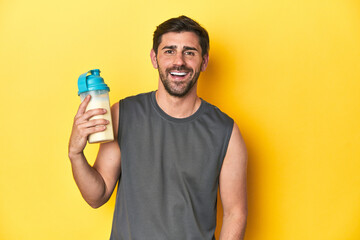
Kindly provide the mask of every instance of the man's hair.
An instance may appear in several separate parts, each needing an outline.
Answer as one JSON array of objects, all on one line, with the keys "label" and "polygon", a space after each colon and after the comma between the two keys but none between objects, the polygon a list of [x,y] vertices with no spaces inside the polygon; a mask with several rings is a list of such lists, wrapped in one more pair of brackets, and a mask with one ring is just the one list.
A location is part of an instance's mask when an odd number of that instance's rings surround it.
[{"label": "man's hair", "polygon": [[202,56],[208,54],[209,48],[209,39],[208,32],[198,23],[192,19],[188,17],[184,16],[178,16],[180,17],[170,19],[157,26],[153,36],[153,49],[157,55],[158,49],[159,44],[160,46],[162,35],[171,32],[178,32],[176,33],[185,32],[193,32],[198,36],[200,45],[202,50]]}]

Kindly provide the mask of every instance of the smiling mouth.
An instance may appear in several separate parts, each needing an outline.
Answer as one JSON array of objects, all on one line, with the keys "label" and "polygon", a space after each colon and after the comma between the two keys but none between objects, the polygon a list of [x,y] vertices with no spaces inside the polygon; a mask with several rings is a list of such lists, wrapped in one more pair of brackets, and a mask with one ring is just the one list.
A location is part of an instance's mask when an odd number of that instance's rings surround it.
[{"label": "smiling mouth", "polygon": [[173,76],[179,77],[183,77],[187,75],[189,73],[185,72],[171,72],[169,73]]}]

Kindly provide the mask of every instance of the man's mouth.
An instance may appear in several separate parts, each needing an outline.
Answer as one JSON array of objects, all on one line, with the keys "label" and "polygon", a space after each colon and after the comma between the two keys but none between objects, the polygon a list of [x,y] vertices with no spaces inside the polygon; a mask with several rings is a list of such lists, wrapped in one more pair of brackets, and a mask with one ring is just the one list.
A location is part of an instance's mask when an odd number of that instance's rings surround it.
[{"label": "man's mouth", "polygon": [[183,77],[187,75],[189,73],[187,72],[176,72],[172,71],[169,73],[173,76],[178,77]]}]

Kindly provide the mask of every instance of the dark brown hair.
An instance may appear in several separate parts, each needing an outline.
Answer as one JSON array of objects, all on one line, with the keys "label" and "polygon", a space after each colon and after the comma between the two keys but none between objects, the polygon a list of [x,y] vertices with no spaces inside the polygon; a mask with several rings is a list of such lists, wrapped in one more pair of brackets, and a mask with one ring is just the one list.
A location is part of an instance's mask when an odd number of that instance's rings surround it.
[{"label": "dark brown hair", "polygon": [[153,49],[157,55],[158,47],[161,42],[161,38],[163,34],[171,32],[178,32],[176,33],[185,32],[194,32],[199,38],[199,43],[201,47],[202,51],[202,56],[208,54],[209,48],[209,39],[208,32],[202,27],[197,22],[190,18],[185,16],[178,16],[180,17],[170,19],[157,26],[153,36]]}]

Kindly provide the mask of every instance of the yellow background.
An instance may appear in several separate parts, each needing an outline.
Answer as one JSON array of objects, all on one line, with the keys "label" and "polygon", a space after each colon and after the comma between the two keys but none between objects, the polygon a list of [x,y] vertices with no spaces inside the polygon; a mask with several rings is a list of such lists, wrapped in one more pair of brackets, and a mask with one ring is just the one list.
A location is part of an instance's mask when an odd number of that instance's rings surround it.
[{"label": "yellow background", "polygon": [[[211,33],[209,70],[200,76],[199,94],[234,118],[240,127],[249,150],[248,183],[249,213],[246,240],[360,240],[360,104],[360,4],[359,0],[295,1],[287,0],[257,1],[243,0],[123,1],[89,1],[1,0],[0,5],[0,102],[1,106],[0,143],[0,240],[38,239],[85,239],[90,240],[109,239],[114,203],[114,198],[98,210],[91,209],[82,198],[73,180],[67,153],[67,145],[73,119],[80,100],[77,94],[77,77],[92,68],[100,68],[105,81],[111,88],[110,97],[113,103],[124,97],[157,89],[157,71],[152,68],[149,56],[153,32],[156,26],[168,18],[185,14],[199,21]],[[98,145],[91,145],[86,150],[87,157],[93,162]]]}]

